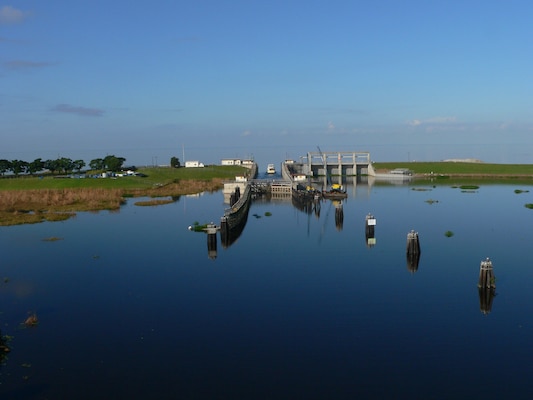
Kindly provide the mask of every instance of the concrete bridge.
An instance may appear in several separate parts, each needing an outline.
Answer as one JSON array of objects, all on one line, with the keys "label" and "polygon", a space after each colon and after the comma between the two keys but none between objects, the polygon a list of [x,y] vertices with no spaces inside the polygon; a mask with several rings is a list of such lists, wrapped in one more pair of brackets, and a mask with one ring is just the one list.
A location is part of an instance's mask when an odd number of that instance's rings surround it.
[{"label": "concrete bridge", "polygon": [[320,152],[308,152],[306,156],[300,157],[300,163],[303,168],[303,173],[309,176],[346,176],[375,175],[370,158],[370,152]]}]

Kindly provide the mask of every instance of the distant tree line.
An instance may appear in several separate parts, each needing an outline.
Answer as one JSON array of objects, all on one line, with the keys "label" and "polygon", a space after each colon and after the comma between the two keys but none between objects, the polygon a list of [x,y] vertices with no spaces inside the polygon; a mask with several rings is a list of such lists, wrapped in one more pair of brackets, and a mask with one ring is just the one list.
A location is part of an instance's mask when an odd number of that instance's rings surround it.
[{"label": "distant tree line", "polygon": [[[69,158],[62,157],[54,160],[43,160],[39,158],[31,162],[19,160],[12,160],[0,159],[0,174],[4,175],[9,172],[11,172],[16,175],[23,174],[28,174],[32,175],[47,170],[53,173],[68,173],[76,171],[80,172],[87,164],[82,160],[73,160]],[[126,159],[122,157],[117,157],[113,155],[109,155],[104,158],[98,158],[90,161],[89,165],[91,169],[96,170],[119,171]]]}]

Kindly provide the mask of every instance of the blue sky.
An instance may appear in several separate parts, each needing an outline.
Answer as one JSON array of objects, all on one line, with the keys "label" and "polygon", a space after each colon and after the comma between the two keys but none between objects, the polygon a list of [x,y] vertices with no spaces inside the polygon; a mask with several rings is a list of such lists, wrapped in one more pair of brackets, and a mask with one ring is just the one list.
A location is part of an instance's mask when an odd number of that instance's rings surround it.
[{"label": "blue sky", "polygon": [[450,158],[477,158],[487,162],[533,163],[533,4],[529,0],[363,1],[352,0],[302,1],[207,0],[134,2],[122,0],[90,1],[56,0],[47,2],[34,0],[0,3],[0,158],[28,160],[64,157],[89,160],[111,154],[126,158],[129,165],[167,164],[172,156],[216,164],[223,158],[254,158],[262,165],[299,157],[320,147],[324,151],[370,151],[373,161],[439,160]]}]

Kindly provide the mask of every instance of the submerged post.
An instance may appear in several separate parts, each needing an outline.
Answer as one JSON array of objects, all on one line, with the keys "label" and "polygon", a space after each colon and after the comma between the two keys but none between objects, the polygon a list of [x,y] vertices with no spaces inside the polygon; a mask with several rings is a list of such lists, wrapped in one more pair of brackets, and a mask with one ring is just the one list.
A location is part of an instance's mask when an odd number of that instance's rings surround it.
[{"label": "submerged post", "polygon": [[492,262],[487,256],[486,260],[482,261],[480,265],[480,271],[478,285],[479,288],[488,288],[495,289],[496,287],[495,282],[496,278],[495,278],[493,270]]},{"label": "submerged post", "polygon": [[486,260],[482,261],[480,265],[480,272],[478,284],[478,289],[480,305],[480,310],[483,314],[487,314],[491,312],[493,300],[496,294],[495,278],[492,263],[490,259],[486,257]]},{"label": "submerged post", "polygon": [[217,239],[216,232],[217,234],[217,230],[221,229],[212,223],[208,224],[205,230],[207,234],[207,238],[208,256],[211,259],[216,259],[217,257]]},{"label": "submerged post", "polygon": [[406,250],[407,260],[407,268],[411,273],[415,273],[418,269],[419,262],[420,258],[420,245],[418,232],[411,230],[407,235],[407,246]]},{"label": "submerged post", "polygon": [[371,246],[375,245],[375,230],[376,220],[373,215],[369,213],[366,217],[365,220],[365,235],[367,242],[367,246]]}]

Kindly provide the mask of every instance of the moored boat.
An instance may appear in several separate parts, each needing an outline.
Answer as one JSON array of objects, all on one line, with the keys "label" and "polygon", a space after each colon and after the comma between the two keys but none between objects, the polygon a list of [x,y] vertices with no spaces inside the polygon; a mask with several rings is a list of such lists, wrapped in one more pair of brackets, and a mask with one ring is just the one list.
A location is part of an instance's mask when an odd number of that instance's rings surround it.
[{"label": "moored boat", "polygon": [[275,164],[268,164],[267,167],[267,174],[275,174],[276,172],[274,165]]}]

